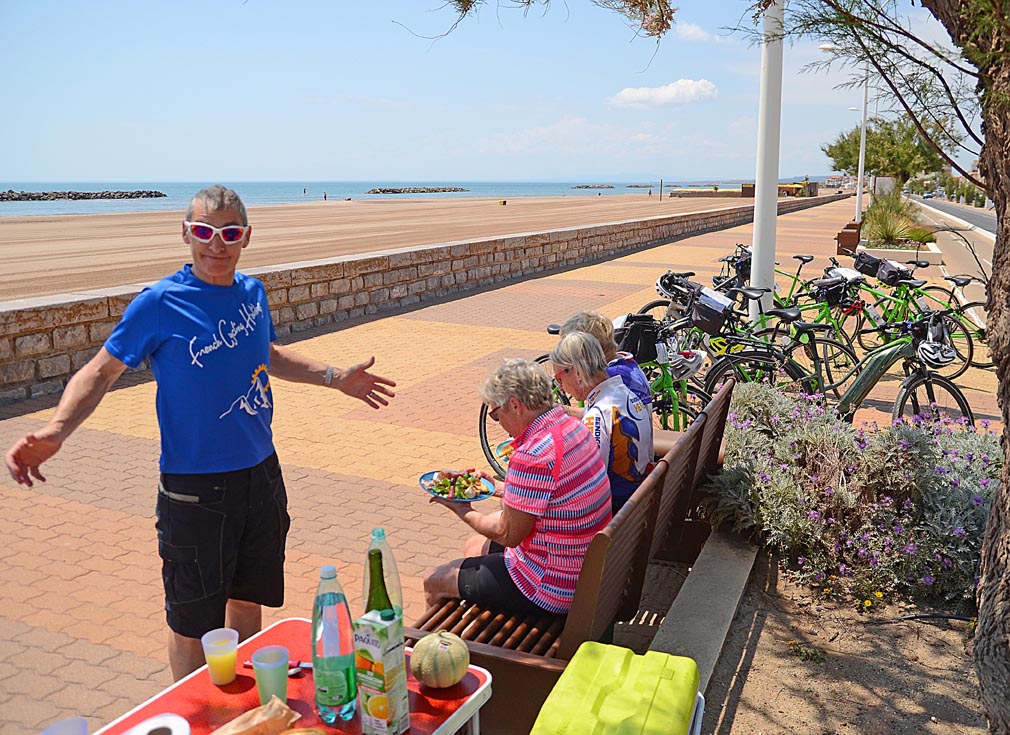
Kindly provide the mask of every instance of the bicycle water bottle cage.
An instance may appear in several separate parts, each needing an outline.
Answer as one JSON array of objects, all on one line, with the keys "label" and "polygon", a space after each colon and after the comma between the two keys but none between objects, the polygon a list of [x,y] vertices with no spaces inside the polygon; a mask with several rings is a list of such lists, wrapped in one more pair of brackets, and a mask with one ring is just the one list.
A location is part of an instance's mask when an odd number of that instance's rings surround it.
[{"label": "bicycle water bottle cage", "polygon": [[766,315],[778,318],[781,322],[788,324],[795,322],[800,318],[801,314],[800,310],[797,308],[775,308],[765,312]]}]

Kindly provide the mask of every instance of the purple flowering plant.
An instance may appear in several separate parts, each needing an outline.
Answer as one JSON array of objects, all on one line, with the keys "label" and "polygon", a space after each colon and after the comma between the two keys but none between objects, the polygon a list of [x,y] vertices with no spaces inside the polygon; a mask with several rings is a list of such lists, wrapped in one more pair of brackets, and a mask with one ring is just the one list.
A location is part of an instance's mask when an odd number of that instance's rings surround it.
[{"label": "purple flowering plant", "polygon": [[949,606],[971,608],[974,598],[984,526],[1003,466],[998,433],[924,421],[881,426],[853,427],[808,401],[791,399],[761,384],[739,384],[734,391],[732,417],[727,423],[725,465],[711,481],[705,507],[712,524],[727,524],[778,552],[796,580],[853,595],[863,610],[875,609],[882,594],[920,596]]}]

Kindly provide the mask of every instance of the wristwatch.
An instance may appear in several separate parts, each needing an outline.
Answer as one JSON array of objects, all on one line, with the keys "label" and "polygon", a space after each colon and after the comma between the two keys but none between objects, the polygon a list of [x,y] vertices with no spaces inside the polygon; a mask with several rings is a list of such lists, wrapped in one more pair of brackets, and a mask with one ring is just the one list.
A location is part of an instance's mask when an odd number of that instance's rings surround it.
[{"label": "wristwatch", "polygon": [[323,381],[325,387],[330,387],[333,379],[335,369],[333,365],[328,366],[324,375]]}]

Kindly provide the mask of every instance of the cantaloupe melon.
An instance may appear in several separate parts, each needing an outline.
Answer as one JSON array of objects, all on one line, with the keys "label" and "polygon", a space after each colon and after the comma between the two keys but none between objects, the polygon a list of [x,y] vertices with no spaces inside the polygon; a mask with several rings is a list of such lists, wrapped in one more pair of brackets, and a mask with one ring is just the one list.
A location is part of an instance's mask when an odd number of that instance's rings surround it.
[{"label": "cantaloupe melon", "polygon": [[455,685],[465,676],[469,662],[469,652],[465,643],[458,635],[445,631],[439,631],[418,641],[413,650],[410,660],[412,673],[424,685],[435,688],[445,688]]}]

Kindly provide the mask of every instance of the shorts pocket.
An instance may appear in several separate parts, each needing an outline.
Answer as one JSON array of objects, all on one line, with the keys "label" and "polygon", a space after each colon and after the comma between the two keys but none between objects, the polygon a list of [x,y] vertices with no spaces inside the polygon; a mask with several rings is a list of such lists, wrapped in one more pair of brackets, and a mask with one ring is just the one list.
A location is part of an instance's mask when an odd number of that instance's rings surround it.
[{"label": "shorts pocket", "polygon": [[166,602],[171,605],[200,601],[221,594],[224,590],[224,574],[222,554],[225,529],[225,514],[185,499],[175,499],[160,491],[157,503],[157,528],[159,555],[162,560],[162,573]]}]

